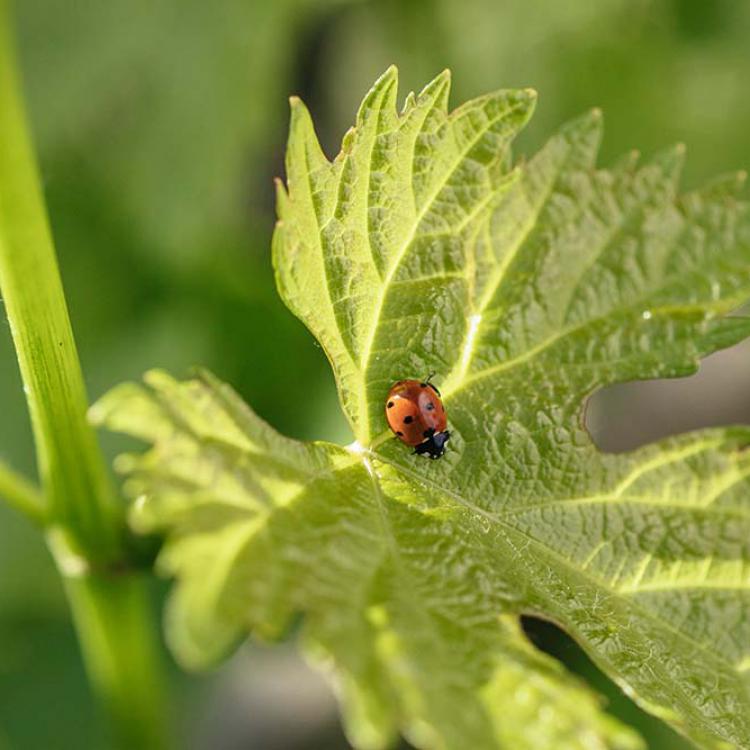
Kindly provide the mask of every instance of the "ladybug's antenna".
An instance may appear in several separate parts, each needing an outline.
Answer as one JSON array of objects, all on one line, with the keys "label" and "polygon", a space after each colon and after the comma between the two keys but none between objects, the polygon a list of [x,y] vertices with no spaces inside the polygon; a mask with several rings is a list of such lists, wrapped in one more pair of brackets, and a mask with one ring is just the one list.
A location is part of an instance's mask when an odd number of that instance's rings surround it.
[{"label": "ladybug's antenna", "polygon": [[435,371],[431,372],[425,380],[424,382],[429,384],[436,373],[434,372]]}]

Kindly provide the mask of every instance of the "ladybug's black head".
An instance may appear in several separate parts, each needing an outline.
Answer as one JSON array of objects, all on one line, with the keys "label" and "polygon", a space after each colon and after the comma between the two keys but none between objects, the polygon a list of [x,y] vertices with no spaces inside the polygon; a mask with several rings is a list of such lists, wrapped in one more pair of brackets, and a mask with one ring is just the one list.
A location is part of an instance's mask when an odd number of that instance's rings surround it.
[{"label": "ladybug's black head", "polygon": [[432,459],[437,459],[443,456],[445,452],[445,445],[450,437],[450,432],[447,430],[436,433],[432,435],[414,449],[414,453],[418,455],[427,455]]}]

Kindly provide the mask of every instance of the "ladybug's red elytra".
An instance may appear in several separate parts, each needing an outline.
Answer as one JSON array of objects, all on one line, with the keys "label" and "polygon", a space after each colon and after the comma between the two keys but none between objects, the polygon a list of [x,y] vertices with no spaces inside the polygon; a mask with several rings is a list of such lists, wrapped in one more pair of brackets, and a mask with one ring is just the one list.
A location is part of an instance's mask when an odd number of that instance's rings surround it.
[{"label": "ladybug's red elytra", "polygon": [[450,439],[450,432],[446,429],[447,419],[440,392],[428,379],[424,381],[410,379],[398,381],[392,385],[388,393],[385,406],[386,417],[390,428],[401,441],[410,446],[415,446],[414,453],[427,455],[432,459],[440,458],[444,454],[446,442]]}]

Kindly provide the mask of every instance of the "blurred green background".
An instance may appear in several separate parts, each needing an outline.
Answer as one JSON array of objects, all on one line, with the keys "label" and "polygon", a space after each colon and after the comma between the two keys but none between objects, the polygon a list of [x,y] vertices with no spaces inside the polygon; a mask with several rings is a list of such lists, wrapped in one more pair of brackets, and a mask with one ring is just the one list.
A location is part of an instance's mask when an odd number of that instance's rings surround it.
[{"label": "blurred green background", "polygon": [[[18,40],[29,108],[69,305],[91,396],[157,365],[183,375],[193,364],[203,364],[234,385],[262,416],[288,435],[348,441],[329,369],[320,348],[276,298],[269,251],[274,218],[271,178],[282,173],[288,94],[300,94],[310,106],[327,154],[333,156],[364,92],[391,62],[401,67],[401,92],[417,89],[446,66],[454,73],[453,103],[498,87],[533,86],[541,93],[537,114],[516,150],[530,153],[562,122],[595,105],[605,110],[603,163],[636,146],[647,155],[677,140],[689,145],[685,182],[689,188],[720,172],[750,167],[750,4],[745,0],[394,0],[389,2],[330,0],[24,0],[16,6]],[[40,537],[0,505],[0,748],[100,748],[103,731],[92,707],[59,583]],[[289,649],[247,648],[214,675],[187,678],[172,668],[176,693],[174,718],[182,747],[200,749],[347,748],[338,731],[331,694]],[[711,358],[699,376],[679,383],[630,384],[597,396],[589,409],[589,427],[602,448],[621,450],[669,432],[707,424],[750,421],[750,350],[741,347]],[[526,626],[531,638],[609,694],[611,711],[638,725],[653,749],[678,750],[688,745],[640,712],[588,663],[574,644],[550,626],[531,620]],[[34,472],[33,447],[8,327],[0,332],[0,456],[24,471]],[[302,382],[308,398],[288,396]]]}]

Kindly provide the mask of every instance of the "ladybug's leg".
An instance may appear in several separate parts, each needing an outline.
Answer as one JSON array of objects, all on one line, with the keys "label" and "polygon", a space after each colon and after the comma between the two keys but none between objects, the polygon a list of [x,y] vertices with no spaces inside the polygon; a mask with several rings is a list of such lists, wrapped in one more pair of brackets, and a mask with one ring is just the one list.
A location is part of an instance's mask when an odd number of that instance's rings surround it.
[{"label": "ladybug's leg", "polygon": [[437,390],[433,384],[431,383],[431,379],[437,374],[433,371],[426,378],[422,380],[420,384],[422,388],[429,386],[437,392]]},{"label": "ladybug's leg", "polygon": [[428,386],[433,389],[434,392],[441,398],[441,394],[437,387],[430,380],[435,376],[436,372],[432,372],[421,384],[423,388]]}]

